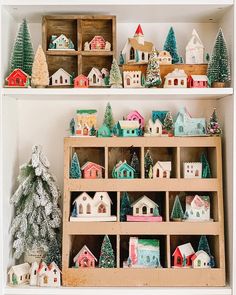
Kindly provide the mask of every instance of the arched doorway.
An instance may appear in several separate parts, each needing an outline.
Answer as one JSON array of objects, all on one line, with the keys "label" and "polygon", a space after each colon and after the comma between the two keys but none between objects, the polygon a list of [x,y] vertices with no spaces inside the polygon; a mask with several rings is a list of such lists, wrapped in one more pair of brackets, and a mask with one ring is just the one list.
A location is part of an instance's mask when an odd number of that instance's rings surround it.
[{"label": "arched doorway", "polygon": [[98,208],[98,213],[106,213],[106,208],[104,204],[100,204]]},{"label": "arched doorway", "polygon": [[142,208],[142,214],[147,214],[147,208],[148,207],[144,206]]}]

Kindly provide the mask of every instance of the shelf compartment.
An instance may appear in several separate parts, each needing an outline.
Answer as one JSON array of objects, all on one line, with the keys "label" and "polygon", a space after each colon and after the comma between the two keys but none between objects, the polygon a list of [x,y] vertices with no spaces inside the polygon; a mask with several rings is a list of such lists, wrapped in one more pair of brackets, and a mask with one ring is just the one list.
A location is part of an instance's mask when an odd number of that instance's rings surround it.
[{"label": "shelf compartment", "polygon": [[64,56],[58,55],[48,55],[47,58],[48,67],[50,76],[54,74],[58,69],[62,68],[71,75],[73,74],[76,75],[78,71],[77,64],[77,56],[75,55],[68,55]]},{"label": "shelf compartment", "polygon": [[[110,71],[111,66],[113,58],[113,56],[112,55],[108,55],[102,54],[103,55],[89,54],[82,54],[82,74],[86,75],[87,76],[93,67],[94,67],[100,70],[100,71],[104,68],[108,69]],[[96,53],[95,51],[94,53]]]}]

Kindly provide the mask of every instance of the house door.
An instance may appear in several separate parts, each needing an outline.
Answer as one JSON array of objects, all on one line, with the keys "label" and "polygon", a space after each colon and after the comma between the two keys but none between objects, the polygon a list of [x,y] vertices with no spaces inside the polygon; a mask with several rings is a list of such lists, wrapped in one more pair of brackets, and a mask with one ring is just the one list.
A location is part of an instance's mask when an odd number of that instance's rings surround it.
[{"label": "house door", "polygon": [[83,131],[83,135],[87,136],[88,134],[88,128],[86,127],[84,127]]},{"label": "house door", "polygon": [[156,133],[159,134],[159,127],[156,128]]},{"label": "house door", "polygon": [[127,78],[127,85],[130,86],[130,78]]},{"label": "house door", "polygon": [[96,84],[96,75],[94,73],[93,78],[93,84]]},{"label": "house door", "polygon": [[157,177],[159,177],[160,173],[159,174],[159,169],[157,169],[156,176]]},{"label": "house door", "polygon": [[16,85],[21,85],[21,80],[18,78],[16,78]]},{"label": "house door", "polygon": [[174,85],[177,86],[178,84],[178,79],[174,79]]},{"label": "house door", "polygon": [[142,208],[142,214],[145,214],[146,216],[147,212],[147,208],[148,207],[144,206]]},{"label": "house door", "polygon": [[44,276],[44,281],[43,279],[44,283],[44,284],[48,284],[48,276]]},{"label": "house door", "polygon": [[63,84],[63,78],[64,77],[60,76],[60,84]]},{"label": "house door", "polygon": [[81,260],[80,265],[80,267],[85,267],[83,268],[89,267],[89,261],[87,257],[85,257],[85,258]]},{"label": "house door", "polygon": [[163,178],[167,178],[167,171],[163,171]]},{"label": "house door", "polygon": [[196,170],[195,172],[195,176],[198,177],[199,175],[199,170]]},{"label": "house door", "polygon": [[100,204],[98,208],[98,213],[106,213],[106,206],[105,208],[104,204]]}]

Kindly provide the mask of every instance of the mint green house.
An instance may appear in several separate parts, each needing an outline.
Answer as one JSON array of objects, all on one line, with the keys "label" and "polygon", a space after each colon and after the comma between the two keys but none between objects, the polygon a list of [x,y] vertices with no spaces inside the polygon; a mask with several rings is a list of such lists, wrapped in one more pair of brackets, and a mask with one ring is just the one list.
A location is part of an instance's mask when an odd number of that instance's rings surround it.
[{"label": "mint green house", "polygon": [[133,179],[134,177],[135,169],[133,168],[125,161],[124,162],[120,161],[118,164],[117,163],[113,169],[112,173],[112,177],[114,178],[121,179]]},{"label": "mint green house", "polygon": [[97,136],[98,137],[111,137],[111,132],[109,128],[108,128],[106,124],[104,124],[98,129]]},{"label": "mint green house", "polygon": [[119,120],[117,124],[117,135],[121,137],[135,137],[139,136],[139,122],[135,120],[131,121],[127,120]]}]

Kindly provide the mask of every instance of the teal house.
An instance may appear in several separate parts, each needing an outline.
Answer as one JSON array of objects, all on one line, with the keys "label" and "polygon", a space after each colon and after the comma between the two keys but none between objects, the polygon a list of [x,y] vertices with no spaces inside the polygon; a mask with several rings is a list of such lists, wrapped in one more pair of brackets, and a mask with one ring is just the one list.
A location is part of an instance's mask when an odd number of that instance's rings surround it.
[{"label": "teal house", "polygon": [[124,120],[119,120],[117,124],[117,135],[121,137],[135,137],[139,136],[140,133],[139,128],[139,122],[135,120],[134,121]]},{"label": "teal house", "polygon": [[97,133],[97,137],[111,137],[111,132],[109,128],[108,128],[106,124],[104,124],[98,129]]},{"label": "teal house", "polygon": [[112,173],[112,177],[114,178],[121,179],[133,179],[134,177],[135,169],[133,168],[125,161],[124,162],[120,161],[118,164],[117,163],[113,169]]}]

